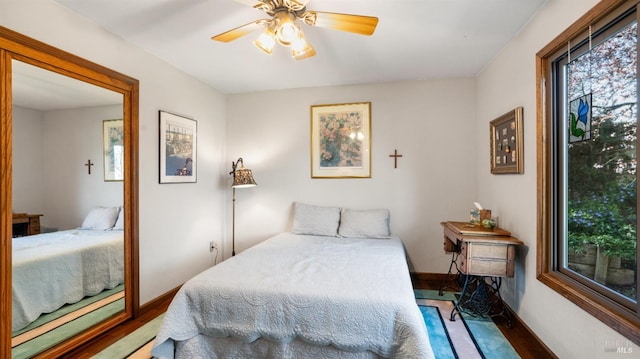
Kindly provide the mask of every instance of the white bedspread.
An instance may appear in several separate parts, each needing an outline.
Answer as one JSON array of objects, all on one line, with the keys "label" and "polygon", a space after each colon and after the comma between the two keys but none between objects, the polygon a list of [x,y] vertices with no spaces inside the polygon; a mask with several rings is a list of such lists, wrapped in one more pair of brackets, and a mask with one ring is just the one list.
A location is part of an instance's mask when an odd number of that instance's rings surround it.
[{"label": "white bedspread", "polygon": [[12,331],[19,330],[37,318],[40,314],[51,312],[68,303],[74,303],[86,296],[96,295],[106,289],[111,289],[124,282],[124,264],[123,231],[82,230],[77,229],[15,238],[12,242]]},{"label": "white bedspread", "polygon": [[[183,341],[199,335],[235,338],[247,343],[260,339],[276,343],[288,343],[295,340],[320,346],[330,346],[349,352],[369,351],[384,358],[433,358],[424,322],[414,298],[403,246],[399,239],[351,239],[331,237],[305,236],[282,233],[190,279],[176,295],[167,312],[151,353],[158,358],[173,358],[175,341]],[[200,353],[201,357],[214,357],[207,353]]]}]

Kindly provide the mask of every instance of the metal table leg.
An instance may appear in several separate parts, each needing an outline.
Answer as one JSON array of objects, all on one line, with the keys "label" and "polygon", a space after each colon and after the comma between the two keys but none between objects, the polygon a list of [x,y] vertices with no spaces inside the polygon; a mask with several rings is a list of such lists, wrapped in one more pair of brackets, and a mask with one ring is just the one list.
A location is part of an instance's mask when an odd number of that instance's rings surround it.
[{"label": "metal table leg", "polygon": [[[460,247],[456,244],[455,249],[452,253],[450,265],[445,279],[443,283],[439,289],[439,296],[443,296],[444,289],[450,289],[454,291],[460,287],[460,271],[457,264],[457,260],[460,253]],[[457,285],[457,287],[452,286],[454,281]],[[455,275],[452,270],[455,266]]]},{"label": "metal table leg", "polygon": [[507,324],[510,328],[512,325],[511,317],[501,297],[500,290],[502,279],[501,277],[493,277],[469,275],[465,275],[466,277],[463,289],[458,300],[457,300],[451,313],[450,319],[454,322],[456,313],[459,314],[463,312],[471,315],[485,317],[492,317],[501,316],[507,320]]}]

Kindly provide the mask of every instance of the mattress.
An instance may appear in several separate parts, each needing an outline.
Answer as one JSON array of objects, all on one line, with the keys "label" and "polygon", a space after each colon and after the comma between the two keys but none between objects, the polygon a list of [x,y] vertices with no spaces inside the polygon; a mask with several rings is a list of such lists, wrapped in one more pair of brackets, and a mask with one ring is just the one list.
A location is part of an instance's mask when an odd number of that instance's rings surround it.
[{"label": "mattress", "polygon": [[106,289],[111,289],[124,282],[124,251],[123,230],[94,230],[76,229],[15,238],[12,243],[12,331],[18,330],[26,326],[42,314],[54,311],[65,305],[77,302],[86,296],[96,295]]},{"label": "mattress", "polygon": [[342,238],[281,233],[199,274],[183,285],[170,305],[155,341],[152,354],[158,358],[191,357],[223,358],[228,357],[274,358],[295,358],[306,352],[317,358],[433,358],[424,322],[414,297],[403,245],[398,238],[382,239]]}]

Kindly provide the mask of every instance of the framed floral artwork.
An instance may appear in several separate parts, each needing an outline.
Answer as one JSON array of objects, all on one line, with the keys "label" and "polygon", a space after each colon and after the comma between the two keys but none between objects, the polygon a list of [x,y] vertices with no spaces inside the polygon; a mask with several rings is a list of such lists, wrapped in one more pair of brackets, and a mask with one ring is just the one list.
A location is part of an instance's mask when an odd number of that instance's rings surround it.
[{"label": "framed floral artwork", "polygon": [[103,120],[103,155],[104,181],[122,181],[124,178],[124,143],[123,120],[119,119],[115,120]]},{"label": "framed floral artwork", "polygon": [[523,154],[523,107],[518,107],[512,110],[490,122],[490,152],[491,174],[520,174],[524,173]]},{"label": "framed floral artwork", "polygon": [[197,122],[191,119],[163,111],[159,111],[160,145],[159,151],[160,163],[160,183],[196,183],[197,175]]},{"label": "framed floral artwork", "polygon": [[371,178],[371,102],[357,103],[317,105],[311,106],[311,178]]}]

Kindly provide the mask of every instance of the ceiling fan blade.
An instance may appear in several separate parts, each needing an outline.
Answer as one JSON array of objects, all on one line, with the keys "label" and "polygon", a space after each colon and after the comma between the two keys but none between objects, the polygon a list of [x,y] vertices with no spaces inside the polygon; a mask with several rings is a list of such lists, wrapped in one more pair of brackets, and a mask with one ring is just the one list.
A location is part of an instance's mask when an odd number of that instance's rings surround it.
[{"label": "ceiling fan blade", "polygon": [[374,32],[378,22],[378,18],[369,16],[347,14],[311,11],[307,11],[302,17],[303,21],[309,25],[349,32],[365,35],[370,35]]},{"label": "ceiling fan blade", "polygon": [[214,36],[210,39],[222,42],[229,42],[248,34],[252,32],[260,29],[264,27],[265,20],[256,20],[256,21],[246,24],[225,32]]}]

